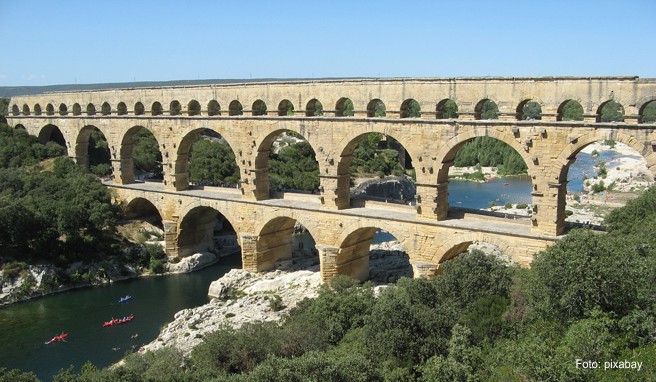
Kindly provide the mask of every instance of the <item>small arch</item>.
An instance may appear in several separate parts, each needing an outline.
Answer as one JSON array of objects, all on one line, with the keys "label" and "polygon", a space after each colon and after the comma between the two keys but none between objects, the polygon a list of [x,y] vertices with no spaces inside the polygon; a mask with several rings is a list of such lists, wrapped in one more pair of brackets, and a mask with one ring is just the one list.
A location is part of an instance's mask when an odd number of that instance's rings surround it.
[{"label": "small arch", "polygon": [[373,99],[368,103],[367,110],[367,117],[385,117],[386,115],[386,109],[385,105],[383,101],[379,99]]},{"label": "small arch", "polygon": [[62,103],[59,106],[59,114],[63,116],[67,115],[68,113],[68,108],[66,104]]},{"label": "small arch", "polygon": [[188,132],[182,138],[178,145],[175,164],[175,186],[177,190],[184,190],[189,188],[190,182],[210,186],[220,186],[233,188],[240,183],[240,171],[233,148],[225,138],[216,131],[205,128],[199,128]]},{"label": "small arch", "polygon": [[101,114],[104,115],[111,115],[111,106],[108,102],[104,102],[101,107]]},{"label": "small arch", "polygon": [[255,116],[262,116],[267,114],[267,107],[264,101],[263,101],[259,99],[253,103],[252,108],[252,115]]},{"label": "small arch", "polygon": [[[188,211],[182,218],[179,224],[177,241],[178,251],[178,256],[182,257],[186,257],[196,253],[209,251],[215,252],[225,246],[226,241],[233,243],[234,249],[238,249],[237,244],[237,238],[234,227],[228,216],[211,207],[205,206],[197,206]],[[216,240],[218,236],[220,239]]]},{"label": "small arch", "polygon": [[81,112],[81,107],[79,103],[75,103],[73,106],[72,111],[73,109],[73,115],[77,116],[81,115],[82,111]]},{"label": "small arch", "polygon": [[61,130],[57,126],[50,124],[48,124],[39,131],[38,138],[39,143],[46,144],[51,141],[56,143],[66,148],[67,146],[65,138]]},{"label": "small arch", "polygon": [[188,104],[187,108],[188,116],[196,116],[201,114],[201,107],[199,102],[195,100],[191,100]]},{"label": "small arch", "polygon": [[601,104],[597,111],[597,115],[596,122],[624,122],[624,110],[623,106],[619,103],[613,100],[609,100]]},{"label": "small arch", "polygon": [[220,105],[216,100],[212,100],[208,102],[207,110],[208,116],[220,116],[221,114],[221,110]]},{"label": "small arch", "polygon": [[646,103],[640,108],[639,113],[639,123],[656,123],[656,100],[653,100]]},{"label": "small arch", "polygon": [[134,183],[135,179],[143,180],[150,179],[163,179],[162,158],[162,153],[160,149],[159,143],[151,131],[141,126],[133,126],[124,134],[121,140],[120,152],[121,168],[121,180],[123,184],[127,184]]},{"label": "small arch", "polygon": [[54,106],[50,103],[48,103],[46,107],[46,114],[50,116],[54,115],[55,111]]},{"label": "small arch", "polygon": [[584,110],[581,104],[577,100],[568,99],[560,104],[557,111],[557,121],[584,121]]},{"label": "small arch", "polygon": [[480,120],[485,120],[498,119],[499,112],[497,104],[493,101],[489,99],[484,99],[479,101],[475,108],[475,119]]},{"label": "small arch", "polygon": [[540,104],[530,99],[528,99],[521,102],[518,106],[516,112],[516,116],[517,120],[541,120],[542,110]]},{"label": "small arch", "polygon": [[128,112],[126,104],[123,102],[119,102],[117,105],[117,114],[120,115],[124,115],[128,114]]},{"label": "small arch", "polygon": [[87,106],[86,110],[86,114],[89,116],[92,116],[96,114],[96,109],[93,103],[89,103]]},{"label": "small arch", "polygon": [[160,102],[155,102],[152,104],[151,111],[151,115],[154,116],[162,115],[163,113],[163,108]]},{"label": "small arch", "polygon": [[[376,245],[379,242],[394,241],[398,242],[397,238],[391,233],[378,228],[369,227],[361,227],[348,234],[340,244],[339,250],[335,264],[335,273],[349,276],[362,281],[370,279],[377,283],[388,283],[391,281],[396,281],[398,277],[414,277],[413,270],[406,251],[393,251],[385,250]],[[396,255],[399,265],[392,274],[372,272],[376,264],[384,263],[389,257]]]},{"label": "small arch", "polygon": [[[293,218],[285,216],[277,216],[266,222],[262,227],[258,233],[258,239],[256,245],[255,263],[258,271],[270,270],[275,269],[277,264],[281,261],[290,261],[295,257],[313,258],[315,260],[313,265],[309,268],[318,271],[318,253],[314,247],[314,241],[313,236],[309,230],[298,221]],[[295,233],[301,231],[310,235],[308,249],[303,242],[295,243]]]},{"label": "small arch", "polygon": [[279,103],[278,108],[278,116],[293,116],[294,114],[294,109],[293,105],[289,100],[285,99],[284,99]]},{"label": "small arch", "polygon": [[239,116],[243,115],[243,107],[241,103],[237,100],[233,100],[229,105],[229,116]]},{"label": "small arch", "polygon": [[12,113],[15,117],[16,116],[20,115],[20,109],[18,105],[14,104],[12,107]]},{"label": "small arch", "polygon": [[352,101],[348,98],[342,97],[337,101],[335,109],[335,115],[338,117],[343,117],[354,116],[354,106]]},{"label": "small arch", "polygon": [[22,114],[25,115],[30,115],[30,109],[28,105],[26,104],[24,104],[22,108]]},{"label": "small arch", "polygon": [[442,275],[441,265],[467,252],[480,251],[489,256],[493,256],[500,260],[507,265],[518,264],[526,267],[525,259],[518,255],[512,246],[504,240],[493,236],[479,233],[467,233],[469,234],[458,235],[444,244],[445,250],[440,258],[436,259],[439,265],[437,270],[436,275]]},{"label": "small arch", "polygon": [[181,106],[179,102],[180,101],[174,100],[172,101],[171,102],[169,108],[169,114],[173,116],[176,115],[180,115],[181,113]]},{"label": "small arch", "polygon": [[455,101],[451,99],[445,99],[441,101],[436,105],[436,119],[458,119],[458,109],[457,105]]},{"label": "small arch", "polygon": [[137,115],[143,115],[145,112],[145,108],[143,104],[144,103],[138,102],[134,104],[134,114]]},{"label": "small arch", "polygon": [[38,103],[34,105],[34,114],[38,116],[42,115],[42,110],[40,104],[39,105]]},{"label": "small arch", "polygon": [[310,117],[313,116],[323,116],[323,107],[321,103],[321,102],[316,99],[312,99],[307,103],[306,110],[306,116]]},{"label": "small arch", "polygon": [[154,203],[147,199],[142,197],[136,197],[123,206],[123,216],[129,220],[138,220],[147,222],[161,230],[164,230],[161,213]]},{"label": "small arch", "polygon": [[400,114],[400,118],[420,118],[421,116],[420,105],[416,100],[412,99],[407,99],[401,104]]}]

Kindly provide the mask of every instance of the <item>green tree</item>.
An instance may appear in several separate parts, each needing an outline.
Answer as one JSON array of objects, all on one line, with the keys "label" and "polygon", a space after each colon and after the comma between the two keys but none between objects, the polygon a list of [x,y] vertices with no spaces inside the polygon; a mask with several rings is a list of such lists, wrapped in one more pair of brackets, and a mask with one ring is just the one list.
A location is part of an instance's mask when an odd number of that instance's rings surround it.
[{"label": "green tree", "polygon": [[540,104],[534,101],[530,101],[523,105],[522,112],[522,120],[541,120],[541,113],[542,113]]},{"label": "green tree", "polygon": [[651,101],[643,108],[641,118],[641,123],[656,123],[656,101]]},{"label": "green tree", "polygon": [[8,114],[8,105],[10,100],[7,98],[0,98],[0,117],[6,117]]},{"label": "green tree", "polygon": [[354,114],[354,107],[353,103],[350,99],[346,99],[343,106],[344,108],[343,112],[343,116],[353,116]]},{"label": "green tree", "polygon": [[498,108],[495,102],[494,102],[490,100],[485,100],[480,109],[480,119],[486,120],[487,119],[498,119]]},{"label": "green tree", "polygon": [[219,184],[234,185],[238,184],[240,180],[239,169],[237,165],[235,155],[228,143],[223,139],[214,139],[206,137],[194,143],[190,152],[189,168],[191,181],[209,184]]},{"label": "green tree", "polygon": [[133,157],[135,169],[139,172],[146,173],[162,173],[162,156],[157,141],[152,133],[146,129],[141,129],[134,135]]},{"label": "green tree", "polygon": [[579,102],[573,100],[569,100],[563,106],[561,114],[561,121],[583,121],[584,119],[583,113],[584,113],[583,108]]},{"label": "green tree", "polygon": [[603,122],[624,122],[624,109],[621,104],[611,100],[604,105],[601,110],[600,121]]},{"label": "green tree", "polygon": [[438,109],[438,113],[442,119],[449,119],[458,118],[458,110],[457,105],[454,100],[448,99],[441,105],[439,111]]},{"label": "green tree", "polygon": [[111,161],[111,157],[108,143],[101,131],[95,128],[91,133],[89,139],[88,147],[89,167],[91,172],[96,175],[101,177],[110,175],[112,172]]}]

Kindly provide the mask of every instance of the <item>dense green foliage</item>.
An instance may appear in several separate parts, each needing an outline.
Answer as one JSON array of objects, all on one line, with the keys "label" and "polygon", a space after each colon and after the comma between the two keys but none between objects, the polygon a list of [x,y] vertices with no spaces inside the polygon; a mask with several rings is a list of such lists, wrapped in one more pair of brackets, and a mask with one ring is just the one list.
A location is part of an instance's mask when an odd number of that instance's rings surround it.
[{"label": "dense green foliage", "polygon": [[157,141],[152,133],[146,129],[142,129],[134,135],[134,139],[133,154],[134,166],[137,173],[147,173],[162,174],[162,156]]},{"label": "dense green foliage", "polygon": [[656,101],[651,101],[643,108],[642,113],[641,119],[641,123],[656,123]]},{"label": "dense green foliage", "polygon": [[485,100],[481,106],[477,113],[479,113],[479,119],[498,119],[498,107],[495,102],[489,100]]},{"label": "dense green foliage", "polygon": [[[443,263],[444,274],[432,280],[402,279],[394,286],[383,289],[377,297],[371,286],[343,277],[334,278],[330,287],[324,287],[316,299],[303,301],[280,323],[247,324],[238,330],[226,327],[206,336],[187,359],[173,349],[128,356],[123,366],[102,370],[86,364],[78,376],[70,370],[61,371],[56,381],[207,381],[591,381],[650,381],[656,379],[653,363],[656,358],[656,240],[656,193],[654,188],[610,217],[608,234],[600,235],[588,230],[575,231],[538,255],[531,269],[517,269],[475,250]],[[603,361],[643,361],[642,371],[627,369],[603,370]],[[576,368],[576,359],[602,361],[599,370]],[[32,381],[34,376],[0,370],[0,378],[13,373],[12,377]]]},{"label": "dense green foliage", "polygon": [[454,100],[449,99],[439,104],[437,110],[437,117],[441,119],[445,119],[458,118],[458,110],[457,105]]},{"label": "dense green foliage", "polygon": [[562,121],[583,121],[584,117],[583,116],[584,109],[579,102],[573,100],[569,100],[563,106],[560,117]]},{"label": "dense green foliage", "polygon": [[6,117],[8,114],[8,105],[10,100],[7,98],[0,98],[0,117]]},{"label": "dense green foliage", "polygon": [[522,157],[510,146],[502,141],[488,137],[477,137],[466,143],[462,147],[457,153],[454,161],[454,165],[460,167],[481,165],[486,166],[498,167],[500,175],[522,174],[527,172],[527,166]]},{"label": "dense green foliage", "polygon": [[66,149],[52,141],[45,145],[38,143],[38,138],[30,135],[23,129],[15,129],[5,124],[0,124],[0,168],[14,168],[34,165],[45,159],[57,157],[65,154]]},{"label": "dense green foliage", "polygon": [[526,102],[522,108],[521,115],[521,120],[541,120],[541,107],[538,102],[532,101],[528,101],[530,102]]},{"label": "dense green foliage", "polygon": [[611,100],[604,105],[601,110],[600,117],[599,117],[601,122],[624,122],[624,110],[621,104]]},{"label": "dense green foliage", "polygon": [[400,144],[391,137],[385,137],[379,133],[371,133],[366,135],[360,140],[353,153],[353,160],[350,166],[350,171],[352,175],[359,176],[376,175],[380,177],[388,175],[393,175],[398,176],[403,175],[404,169],[399,160],[399,151],[392,147],[400,147]]},{"label": "dense green foliage", "polygon": [[296,143],[283,147],[276,153],[271,152],[269,160],[269,178],[270,188],[276,190],[306,190],[310,191],[317,190],[319,186],[319,175],[318,164],[315,158],[315,154],[310,144],[304,140]]},{"label": "dense green foliage", "polygon": [[189,168],[191,181],[211,185],[235,185],[239,183],[239,169],[236,162],[235,155],[228,143],[222,139],[200,139],[193,144],[190,153],[190,159]]},{"label": "dense green foliage", "polygon": [[111,243],[106,240],[105,232],[112,232],[115,225],[118,211],[111,203],[110,192],[93,175],[85,174],[71,161],[65,158],[57,158],[54,163],[54,171],[31,172],[20,169],[0,169],[0,255],[4,261],[12,259],[31,262],[39,258],[66,262],[83,257],[86,252],[99,253]]},{"label": "dense green foliage", "polygon": [[111,158],[108,142],[100,130],[94,129],[90,134],[88,146],[89,168],[92,173],[98,176],[103,177],[108,176],[112,173]]}]

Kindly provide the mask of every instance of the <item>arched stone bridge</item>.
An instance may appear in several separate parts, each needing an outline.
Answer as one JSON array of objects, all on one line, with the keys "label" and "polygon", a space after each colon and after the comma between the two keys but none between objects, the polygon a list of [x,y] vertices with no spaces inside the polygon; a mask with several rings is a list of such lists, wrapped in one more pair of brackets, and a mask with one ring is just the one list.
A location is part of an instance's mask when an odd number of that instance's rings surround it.
[{"label": "arched stone bridge", "polygon": [[[535,251],[545,247],[563,233],[567,172],[577,153],[594,141],[613,139],[635,148],[647,161],[649,168],[656,174],[656,125],[643,119],[645,108],[656,99],[656,80],[631,77],[570,78],[384,79],[301,81],[52,93],[11,98],[9,123],[23,127],[46,143],[53,138],[53,132],[59,130],[71,155],[82,165],[88,164],[87,149],[90,132],[97,127],[109,142],[114,172],[113,186],[128,203],[137,197],[154,203],[166,224],[168,252],[184,254],[208,241],[202,228],[217,211],[227,217],[240,236],[245,267],[260,270],[271,266],[272,260],[286,255],[293,221],[298,220],[312,232],[322,252],[322,271],[326,277],[337,272],[363,276],[361,265],[376,227],[390,231],[405,244],[413,261],[434,265],[464,248],[473,240],[491,241],[511,250],[512,257],[526,265]],[[532,183],[533,218],[519,224],[502,219],[473,220],[448,218],[448,171],[460,146],[480,135],[496,138],[512,146],[525,160]],[[349,197],[349,167],[356,144],[370,132],[379,132],[397,139],[407,151],[417,172],[417,206],[352,206]],[[268,177],[268,157],[274,140],[283,130],[299,133],[313,146],[320,172],[320,193],[309,200],[271,199]],[[188,152],[201,130],[210,129],[224,137],[235,152],[241,176],[240,189],[209,191],[189,189]],[[163,156],[164,182],[158,185],[134,183],[132,148],[135,134],[144,127],[154,134]],[[622,104],[625,122],[601,122],[601,110],[610,100]],[[583,110],[583,121],[561,121],[564,105],[573,99]],[[537,102],[542,110],[540,120],[524,120],[522,113],[527,102]],[[482,105],[490,99],[498,106],[498,120],[481,120]],[[457,107],[457,117],[444,119],[444,104],[450,99]],[[373,117],[383,103],[386,113],[384,117]]]}]

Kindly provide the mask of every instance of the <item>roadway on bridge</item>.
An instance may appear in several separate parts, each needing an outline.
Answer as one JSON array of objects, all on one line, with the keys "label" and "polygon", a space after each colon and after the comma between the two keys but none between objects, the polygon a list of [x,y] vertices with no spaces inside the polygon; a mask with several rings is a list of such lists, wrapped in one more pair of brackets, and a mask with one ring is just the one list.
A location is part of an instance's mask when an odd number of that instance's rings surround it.
[{"label": "roadway on bridge", "polygon": [[166,194],[196,197],[203,199],[220,200],[274,207],[350,216],[356,216],[404,222],[422,225],[456,228],[467,230],[538,239],[555,240],[561,237],[538,234],[532,232],[526,218],[515,220],[472,214],[465,214],[463,218],[452,218],[440,221],[434,221],[419,217],[413,207],[395,204],[390,204],[390,207],[378,205],[374,207],[357,207],[341,210],[333,210],[322,208],[320,202],[319,195],[286,193],[283,198],[274,198],[260,201],[244,199],[238,189],[218,187],[197,187],[182,191],[176,191],[165,188],[162,182],[141,182],[124,185],[114,184],[111,180],[103,183],[110,187],[138,190],[146,192],[166,193]]}]

